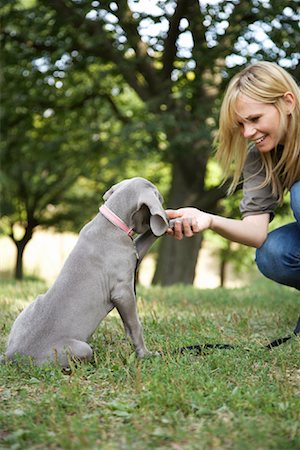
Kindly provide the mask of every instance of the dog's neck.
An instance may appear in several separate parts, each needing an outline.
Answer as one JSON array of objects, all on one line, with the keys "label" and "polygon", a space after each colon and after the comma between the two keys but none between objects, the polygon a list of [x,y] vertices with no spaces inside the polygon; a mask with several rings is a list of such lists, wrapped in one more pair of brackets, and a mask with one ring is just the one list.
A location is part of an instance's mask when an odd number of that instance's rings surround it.
[{"label": "dog's neck", "polygon": [[131,237],[135,234],[133,228],[129,228],[123,221],[121,218],[120,218],[111,210],[104,204],[99,209],[100,213],[105,217],[112,223],[117,227],[124,231],[127,235]]}]

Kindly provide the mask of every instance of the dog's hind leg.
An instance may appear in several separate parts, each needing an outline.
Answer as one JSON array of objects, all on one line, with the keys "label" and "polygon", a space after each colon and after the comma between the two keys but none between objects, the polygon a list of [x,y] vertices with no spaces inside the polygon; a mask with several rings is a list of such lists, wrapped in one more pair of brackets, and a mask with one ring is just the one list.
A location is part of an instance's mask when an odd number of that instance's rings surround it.
[{"label": "dog's hind leg", "polygon": [[86,362],[92,359],[93,352],[90,346],[86,342],[74,339],[67,339],[53,345],[50,352],[51,354],[50,359],[57,364],[63,367],[69,367],[71,361],[82,361]]}]

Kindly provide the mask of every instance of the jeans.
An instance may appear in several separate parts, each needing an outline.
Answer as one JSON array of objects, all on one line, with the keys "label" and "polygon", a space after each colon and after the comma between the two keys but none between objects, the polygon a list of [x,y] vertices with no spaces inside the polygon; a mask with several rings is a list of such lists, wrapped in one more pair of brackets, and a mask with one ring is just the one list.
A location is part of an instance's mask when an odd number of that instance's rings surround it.
[{"label": "jeans", "polygon": [[293,287],[300,290],[300,181],[296,181],[290,189],[290,196],[291,206],[296,222],[285,225],[269,233],[267,238],[263,245],[256,251],[256,262],[259,269],[266,277],[281,284]]}]

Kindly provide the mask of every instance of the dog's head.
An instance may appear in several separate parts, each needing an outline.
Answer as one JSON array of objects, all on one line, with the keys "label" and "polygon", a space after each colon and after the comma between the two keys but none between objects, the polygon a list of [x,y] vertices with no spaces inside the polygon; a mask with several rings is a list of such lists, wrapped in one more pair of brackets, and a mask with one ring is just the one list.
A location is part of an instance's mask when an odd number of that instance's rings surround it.
[{"label": "dog's head", "polygon": [[129,221],[128,226],[133,227],[134,231],[139,234],[145,232],[150,228],[154,235],[159,236],[163,235],[166,231],[168,227],[168,218],[162,206],[163,198],[159,191],[152,183],[145,179],[137,177],[138,178],[127,179],[113,186],[104,194],[103,199],[106,201],[111,198],[113,194],[117,193],[119,194],[123,193],[122,200],[128,209],[129,215]]}]

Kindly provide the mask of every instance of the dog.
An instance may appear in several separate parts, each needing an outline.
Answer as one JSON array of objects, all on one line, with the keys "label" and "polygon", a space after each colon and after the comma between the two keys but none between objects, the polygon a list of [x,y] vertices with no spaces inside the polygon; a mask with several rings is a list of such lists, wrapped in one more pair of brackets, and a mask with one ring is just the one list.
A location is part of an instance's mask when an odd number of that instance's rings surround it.
[{"label": "dog", "polygon": [[[25,308],[14,322],[10,333],[4,359],[13,361],[21,357],[29,357],[34,365],[40,366],[46,363],[55,363],[62,367],[69,367],[71,361],[91,361],[93,353],[88,341],[100,323],[113,308],[117,308],[123,322],[126,335],[131,338],[137,357],[141,358],[155,354],[149,351],[144,343],[143,332],[137,311],[135,289],[135,274],[136,268],[149,248],[158,236],[162,236],[168,228],[168,219],[162,206],[163,198],[155,186],[146,179],[137,177],[125,180],[111,187],[103,196],[105,202],[94,219],[84,226],[79,235],[78,241],[66,261],[58,277],[51,288]],[[132,238],[132,233],[142,234],[137,239]]]}]

